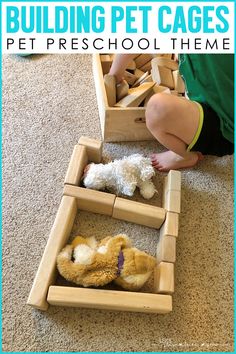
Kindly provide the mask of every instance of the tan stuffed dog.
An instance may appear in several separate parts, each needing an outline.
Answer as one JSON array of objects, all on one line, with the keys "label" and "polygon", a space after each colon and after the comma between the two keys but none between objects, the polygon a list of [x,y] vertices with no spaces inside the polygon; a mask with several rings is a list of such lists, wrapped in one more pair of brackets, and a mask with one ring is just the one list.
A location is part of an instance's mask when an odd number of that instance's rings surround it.
[{"label": "tan stuffed dog", "polygon": [[107,237],[103,239],[98,243],[94,237],[86,238],[78,236],[73,240],[72,244],[66,246],[60,253],[57,258],[57,266],[60,274],[67,280],[86,287],[93,286],[97,287],[105,285],[112,281],[119,285],[125,289],[134,291],[140,289],[149,278],[156,264],[156,259],[148,254],[133,247],[129,238],[125,235],[120,234],[113,237]]}]

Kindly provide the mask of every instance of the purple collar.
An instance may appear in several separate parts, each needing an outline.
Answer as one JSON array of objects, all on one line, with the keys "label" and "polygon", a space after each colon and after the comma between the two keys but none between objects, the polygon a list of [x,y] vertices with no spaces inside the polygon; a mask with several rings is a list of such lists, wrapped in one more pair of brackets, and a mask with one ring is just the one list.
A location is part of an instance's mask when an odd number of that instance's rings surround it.
[{"label": "purple collar", "polygon": [[119,252],[118,261],[118,267],[117,276],[120,276],[123,266],[124,262],[124,256],[122,251]]}]

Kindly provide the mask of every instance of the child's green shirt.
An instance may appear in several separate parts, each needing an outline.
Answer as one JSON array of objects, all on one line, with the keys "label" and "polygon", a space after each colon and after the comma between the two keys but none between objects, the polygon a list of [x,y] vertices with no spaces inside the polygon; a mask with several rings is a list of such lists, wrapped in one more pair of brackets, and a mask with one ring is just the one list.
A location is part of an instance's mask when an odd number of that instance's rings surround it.
[{"label": "child's green shirt", "polygon": [[234,54],[179,54],[179,70],[185,81],[187,94],[190,99],[202,103],[206,103],[216,112],[220,119],[222,135],[233,144],[234,140]]}]

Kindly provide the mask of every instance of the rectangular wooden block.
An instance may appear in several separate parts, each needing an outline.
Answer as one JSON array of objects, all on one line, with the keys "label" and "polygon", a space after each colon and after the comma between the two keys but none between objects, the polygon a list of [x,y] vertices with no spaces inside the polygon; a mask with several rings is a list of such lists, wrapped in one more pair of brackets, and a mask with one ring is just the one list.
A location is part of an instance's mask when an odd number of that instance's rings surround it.
[{"label": "rectangular wooden block", "polygon": [[159,242],[158,240],[156,255],[157,263],[164,262],[175,263],[176,259],[176,237],[172,236],[168,236],[160,232]]},{"label": "rectangular wooden block", "polygon": [[161,85],[156,84],[153,88],[154,93],[165,93],[170,94],[171,92],[169,88]]},{"label": "rectangular wooden block", "polygon": [[137,79],[141,77],[146,73],[141,70],[137,68],[136,68],[134,72],[134,74],[137,78]]},{"label": "rectangular wooden block", "polygon": [[172,190],[168,190],[165,196],[165,209],[168,211],[176,213],[180,213],[181,207],[181,193],[180,191]]},{"label": "rectangular wooden block", "polygon": [[165,177],[167,182],[165,186],[165,190],[173,190],[180,191],[181,189],[181,172],[176,170],[170,170],[167,176]]},{"label": "rectangular wooden block", "polygon": [[148,71],[150,74],[150,72],[152,68],[151,61],[148,62],[142,66],[141,65],[140,70],[144,71],[144,72]]},{"label": "rectangular wooden block", "polygon": [[[153,55],[151,54],[142,54],[138,56],[135,60],[136,66],[138,69],[145,65],[148,62],[153,59]],[[140,70],[142,70],[141,68]]]},{"label": "rectangular wooden block", "polygon": [[173,74],[174,86],[175,90],[179,93],[185,93],[185,85],[184,81],[181,76],[179,72],[179,70],[176,70],[171,73]]},{"label": "rectangular wooden block", "polygon": [[[153,80],[151,74],[149,75],[143,79],[140,83],[140,85],[146,82],[153,82]],[[154,84],[156,84],[155,82]]]},{"label": "rectangular wooden block", "polygon": [[112,194],[84,188],[69,185],[65,185],[64,188],[63,195],[71,196],[77,199],[78,209],[83,210],[90,212],[107,215],[112,216],[114,203],[116,196]]},{"label": "rectangular wooden block", "polygon": [[78,144],[86,147],[86,151],[88,156],[89,161],[92,162],[96,163],[100,163],[102,159],[102,155],[103,143],[99,140],[94,139],[82,136],[79,140],[78,143]]},{"label": "rectangular wooden block", "polygon": [[160,230],[160,234],[165,234],[163,235],[178,237],[179,223],[179,214],[177,213],[167,211],[165,221]]},{"label": "rectangular wooden block", "polygon": [[174,292],[174,263],[161,262],[155,267],[154,272],[154,290],[156,293],[173,294]]},{"label": "rectangular wooden block", "polygon": [[122,80],[121,82],[116,85],[116,101],[118,102],[126,96],[128,95],[129,90],[129,86],[126,80]]},{"label": "rectangular wooden block", "polygon": [[135,59],[141,55],[142,54],[135,54],[133,58],[133,60],[137,60]]},{"label": "rectangular wooden block", "polygon": [[88,163],[88,158],[86,148],[85,146],[77,145],[75,145],[69,164],[64,182],[66,184],[79,185],[85,167]]},{"label": "rectangular wooden block", "polygon": [[173,79],[172,72],[171,70],[163,66],[157,66],[153,65],[152,68],[151,72],[153,80],[158,84],[169,88],[172,89],[174,89],[174,83]]},{"label": "rectangular wooden block", "polygon": [[176,60],[171,60],[170,58],[164,57],[157,57],[153,59],[152,60],[152,65],[159,66],[163,66],[173,71],[174,70],[178,70],[178,62],[174,61]]},{"label": "rectangular wooden block", "polygon": [[101,57],[100,58],[102,66],[103,74],[108,74],[110,70],[112,62],[110,55],[103,54],[99,56]]},{"label": "rectangular wooden block", "polygon": [[165,210],[161,208],[125,199],[117,197],[115,201],[112,217],[118,219],[119,219],[154,228],[160,228],[164,221],[165,217]]},{"label": "rectangular wooden block", "polygon": [[136,63],[135,60],[133,60],[129,62],[127,68],[126,69],[128,70],[135,71],[136,67]]},{"label": "rectangular wooden block", "polygon": [[115,76],[107,74],[105,74],[104,77],[104,82],[107,96],[108,104],[111,108],[112,107],[115,105],[116,101],[116,81]]},{"label": "rectangular wooden block", "polygon": [[75,218],[77,211],[77,206],[76,199],[72,197],[63,196],[51,231],[36,275],[33,284],[31,291],[28,298],[27,304],[32,306],[41,310],[47,310],[48,306],[47,300],[47,296],[48,290],[50,285],[54,283],[57,274],[56,269],[56,259],[58,254],[67,241],[69,237]]},{"label": "rectangular wooden block", "polygon": [[172,59],[173,54],[163,54],[160,56],[170,59]]},{"label": "rectangular wooden block", "polygon": [[124,75],[124,79],[126,80],[128,84],[132,86],[133,85],[136,80],[137,82],[137,76],[134,74],[128,71],[125,71]]},{"label": "rectangular wooden block", "polygon": [[129,94],[114,105],[117,107],[134,107],[139,105],[145,98],[149,92],[155,84],[156,83],[148,82],[143,84],[142,84],[139,86],[138,87],[129,89],[128,93]]},{"label": "rectangular wooden block", "polygon": [[171,212],[180,213],[181,203],[181,173],[178,171],[171,170],[168,174],[164,179],[163,192],[163,196],[162,205],[164,209]]},{"label": "rectangular wooden block", "polygon": [[138,87],[143,80],[149,76],[149,74],[147,70],[146,72],[145,72],[140,76],[138,78],[134,83],[132,86],[132,88]]},{"label": "rectangular wooden block", "polygon": [[47,300],[50,305],[62,306],[81,307],[108,310],[123,311],[140,312],[164,314],[172,311],[172,297],[169,295],[154,294],[123,291],[119,291],[95,289],[89,289],[72,287],[50,286]]}]

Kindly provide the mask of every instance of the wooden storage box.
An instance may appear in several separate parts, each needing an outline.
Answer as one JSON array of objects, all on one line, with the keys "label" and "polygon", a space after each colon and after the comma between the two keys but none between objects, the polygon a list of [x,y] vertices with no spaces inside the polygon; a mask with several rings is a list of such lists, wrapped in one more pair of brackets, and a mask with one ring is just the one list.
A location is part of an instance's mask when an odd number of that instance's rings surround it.
[{"label": "wooden storage box", "polygon": [[93,73],[94,77],[99,113],[101,127],[103,139],[106,142],[133,141],[154,140],[151,134],[148,130],[145,123],[145,107],[131,107],[127,108],[109,107],[104,83],[104,75],[100,58],[100,54],[93,54]]}]

